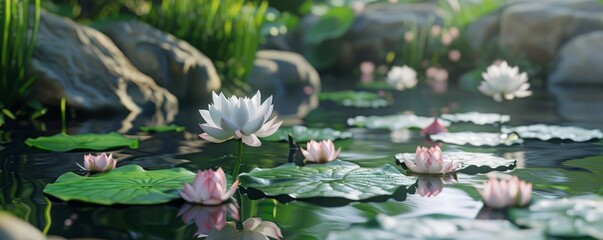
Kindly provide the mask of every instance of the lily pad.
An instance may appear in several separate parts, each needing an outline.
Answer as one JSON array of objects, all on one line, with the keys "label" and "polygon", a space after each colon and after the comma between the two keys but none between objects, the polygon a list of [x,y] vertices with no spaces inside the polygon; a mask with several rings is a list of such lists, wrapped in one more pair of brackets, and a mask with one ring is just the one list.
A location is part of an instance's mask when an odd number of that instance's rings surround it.
[{"label": "lily pad", "polygon": [[[447,151],[442,153],[444,159],[448,161],[451,160],[460,162],[460,172],[471,174],[484,173],[492,171],[505,171],[514,168],[516,165],[516,160],[499,157],[489,153],[478,153],[459,151]],[[415,157],[415,153],[400,153],[395,155],[395,159],[401,164],[404,169],[408,169],[404,163],[403,159],[406,158],[414,161]]]},{"label": "lily pad", "polygon": [[329,128],[308,128],[304,126],[295,126],[291,127],[281,127],[272,135],[261,139],[268,141],[288,141],[288,135],[292,134],[295,141],[300,142],[306,142],[312,140],[325,140],[329,139],[333,140],[340,139],[346,139],[352,137],[352,133],[345,131],[340,131]]},{"label": "lily pad", "polygon": [[[354,227],[350,229],[330,233],[327,240],[350,239],[377,239],[381,240],[396,239],[546,239],[542,231],[535,229],[520,229],[508,221],[504,220],[485,220],[469,219],[446,216],[433,216],[414,218],[408,218],[401,216],[391,217],[384,215],[379,215],[376,220],[380,228],[358,227]],[[402,226],[413,226],[411,227],[400,227]]]},{"label": "lily pad", "polygon": [[503,127],[501,131],[504,133],[510,133],[514,132],[518,134],[521,138],[534,138],[546,141],[553,139],[566,140],[571,140],[575,142],[582,142],[589,141],[595,139],[599,139],[603,138],[603,132],[597,129],[591,130],[578,127],[568,126],[562,126],[539,124],[532,125],[523,126],[515,127]]},{"label": "lily pad", "polygon": [[336,160],[325,164],[311,164],[301,167],[295,165],[291,163],[282,165],[278,167],[270,169],[254,169],[248,173],[244,173],[239,176],[242,186],[249,188],[253,188],[263,192],[268,196],[272,196],[287,195],[295,199],[324,197],[335,197],[344,198],[352,200],[361,200],[373,197],[391,195],[402,185],[408,186],[415,183],[416,178],[403,175],[393,166],[389,165],[385,165],[380,168],[363,168],[353,163]]},{"label": "lily pad", "polygon": [[162,125],[150,126],[146,126],[140,127],[140,130],[146,132],[154,132],[158,133],[171,132],[181,132],[185,130],[186,129],[182,126],[176,125],[177,124],[173,124],[169,125]]},{"label": "lily pad", "polygon": [[469,112],[466,113],[446,114],[442,114],[440,118],[453,122],[470,122],[479,125],[495,124],[500,123],[504,123],[510,121],[510,115],[503,115],[495,113],[489,113]]},{"label": "lily pad", "polygon": [[[351,126],[362,127],[370,129],[388,129],[395,130],[409,128],[418,128],[422,129],[430,125],[433,121],[434,117],[427,117],[417,116],[413,114],[399,114],[395,115],[375,116],[356,116],[356,117],[347,119],[347,124]],[[447,127],[450,125],[450,122],[438,118],[439,123]]]},{"label": "lily pad", "polygon": [[486,146],[494,146],[503,145],[510,146],[515,144],[519,144],[523,143],[523,139],[518,138],[517,134],[503,134],[497,133],[475,132],[442,132],[434,135],[430,135],[430,139],[434,141],[440,141],[446,143],[461,145]]},{"label": "lily pad", "polygon": [[33,138],[29,138],[24,142],[29,146],[51,151],[64,152],[77,149],[86,150],[105,150],[120,147],[129,147],[136,150],[139,146],[139,141],[136,139],[128,138],[118,133],[112,132],[107,134],[92,134],[70,135],[62,133],[51,136]]},{"label": "lily pad", "polygon": [[366,108],[374,108],[385,107],[389,105],[388,101],[377,94],[376,93],[359,91],[340,91],[338,92],[328,92],[320,93],[319,97],[321,101],[331,101],[335,102],[340,105],[349,107]]},{"label": "lily pad", "polygon": [[72,200],[76,200],[91,203],[107,205],[116,204],[158,204],[168,202],[180,198],[178,191],[182,189],[184,182],[192,182],[195,176],[195,174],[183,168],[176,168],[160,170],[146,171],[141,167],[137,165],[128,165],[114,169],[109,172],[88,177],[82,176],[69,172],[62,175],[53,183],[46,186],[44,192],[65,201]]},{"label": "lily pad", "polygon": [[511,219],[518,225],[541,229],[548,235],[556,237],[585,237],[589,236],[598,239],[603,239],[603,197],[597,196],[581,196],[577,197],[551,200],[548,199],[540,200],[533,204],[528,209],[515,209],[511,210],[510,215]]}]

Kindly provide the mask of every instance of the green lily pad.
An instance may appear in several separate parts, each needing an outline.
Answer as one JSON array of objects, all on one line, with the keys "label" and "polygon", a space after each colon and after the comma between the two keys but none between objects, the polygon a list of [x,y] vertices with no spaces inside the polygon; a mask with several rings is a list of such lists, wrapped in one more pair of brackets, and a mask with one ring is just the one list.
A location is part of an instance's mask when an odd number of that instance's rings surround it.
[{"label": "green lily pad", "polygon": [[[378,228],[367,226],[363,226],[355,227],[342,231],[331,232],[327,238],[328,240],[349,239],[377,239],[381,240],[398,239],[545,239],[544,233],[537,229],[520,229],[508,221],[504,220],[488,220],[468,219],[442,215],[412,218],[401,216],[392,217],[380,214],[377,218]],[[413,226],[404,228],[400,226]]]},{"label": "green lily pad", "polygon": [[352,133],[345,131],[339,131],[329,128],[308,128],[304,126],[294,126],[292,127],[282,127],[277,130],[274,134],[267,137],[262,138],[262,140],[271,141],[288,141],[288,135],[292,134],[294,140],[298,142],[306,142],[312,140],[324,140],[331,139],[331,140],[352,138]]},{"label": "green lily pad", "polygon": [[113,132],[106,134],[92,134],[70,135],[62,133],[51,136],[33,138],[28,138],[25,142],[28,146],[56,152],[64,152],[77,149],[86,150],[105,150],[118,147],[129,147],[136,150],[139,146],[139,140],[137,139],[128,138],[118,133]]},{"label": "green lily pad", "polygon": [[523,139],[518,138],[517,134],[503,134],[497,133],[475,132],[442,132],[434,135],[430,135],[430,139],[434,141],[440,141],[446,143],[461,145],[486,146],[494,146],[503,145],[510,146],[515,144],[519,144],[523,143]]},{"label": "green lily pad", "polygon": [[248,173],[244,173],[239,176],[242,186],[249,188],[253,188],[263,192],[268,196],[288,195],[293,198],[339,197],[354,200],[361,200],[373,197],[391,195],[402,185],[408,186],[415,183],[416,178],[403,175],[394,167],[390,165],[385,165],[380,168],[363,168],[355,164],[343,161],[336,160],[325,164],[311,164],[301,167],[295,165],[291,163],[282,165],[278,167],[270,169],[254,169]]},{"label": "green lily pad", "polygon": [[603,197],[597,196],[579,196],[577,197],[550,200],[546,199],[540,200],[533,204],[528,209],[512,209],[510,212],[511,219],[518,225],[541,229],[548,235],[556,237],[592,237],[596,239],[603,239]]},{"label": "green lily pad", "polygon": [[320,93],[319,98],[322,101],[331,101],[335,102],[340,105],[348,107],[367,108],[374,108],[385,107],[389,105],[388,101],[380,96],[376,93],[359,91],[339,91],[337,92],[326,92]]},{"label": "green lily pad", "polygon": [[523,126],[515,127],[503,127],[501,131],[504,133],[516,133],[522,138],[534,138],[546,141],[553,139],[566,140],[571,140],[575,142],[582,142],[589,141],[595,139],[599,139],[603,138],[603,132],[597,129],[591,130],[578,127],[568,126],[562,126],[539,124],[532,125]]},{"label": "green lily pad", "polygon": [[[356,116],[356,117],[347,119],[347,124],[350,126],[362,127],[370,129],[389,129],[393,130],[409,128],[417,128],[422,129],[428,126],[433,122],[434,118],[432,117],[427,117],[417,116],[413,114],[398,114],[396,115],[374,116]],[[450,122],[438,118],[439,123],[447,127],[450,125]]]},{"label": "green lily pad", "polygon": [[[451,161],[449,160],[460,162],[460,172],[471,174],[484,173],[492,171],[504,171],[512,169],[516,166],[516,160],[499,157],[489,153],[478,153],[459,151],[442,152],[444,160]],[[395,159],[401,164],[404,169],[407,168],[403,160],[405,158],[414,161],[415,157],[415,153],[400,153],[395,155]]]},{"label": "green lily pad", "polygon": [[146,132],[155,132],[159,133],[170,132],[181,132],[185,130],[186,129],[182,126],[176,125],[177,124],[173,124],[169,125],[162,125],[150,126],[146,126],[140,127],[140,130]]},{"label": "green lily pad", "polygon": [[114,169],[109,172],[91,176],[89,177],[81,176],[71,172],[65,173],[58,178],[55,183],[48,184],[44,190],[45,193],[53,196],[65,201],[72,200],[76,200],[85,202],[105,205],[118,204],[158,204],[168,202],[180,198],[178,191],[182,189],[184,182],[192,182],[195,176],[195,174],[183,168],[177,168],[160,170],[146,171],[141,167],[137,165],[128,165]]},{"label": "green lily pad", "polygon": [[500,123],[504,123],[510,121],[510,115],[503,115],[495,113],[489,113],[469,112],[466,113],[446,114],[442,114],[441,118],[453,122],[470,122],[479,125],[495,124]]}]

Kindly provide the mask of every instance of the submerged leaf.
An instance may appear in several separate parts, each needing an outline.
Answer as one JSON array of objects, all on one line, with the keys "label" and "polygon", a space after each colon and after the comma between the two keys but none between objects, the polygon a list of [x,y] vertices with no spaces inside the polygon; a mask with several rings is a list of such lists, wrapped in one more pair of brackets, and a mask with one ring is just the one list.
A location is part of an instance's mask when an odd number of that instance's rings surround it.
[{"label": "submerged leaf", "polygon": [[467,144],[475,146],[492,146],[505,145],[509,146],[515,144],[519,144],[523,143],[523,139],[518,138],[516,134],[503,134],[497,133],[475,132],[444,132],[433,135],[430,135],[430,139],[434,141],[440,141],[446,143],[461,145],[465,145]]},{"label": "submerged leaf", "polygon": [[44,192],[65,201],[72,200],[76,200],[91,203],[107,205],[116,204],[157,204],[171,201],[180,198],[178,191],[182,189],[184,182],[192,182],[196,174],[182,168],[177,168],[160,170],[146,171],[141,167],[137,165],[128,165],[117,168],[109,172],[88,177],[82,176],[69,172],[62,175],[53,183],[46,186]]},{"label": "submerged leaf", "polygon": [[306,142],[312,140],[327,140],[346,139],[352,137],[352,133],[345,131],[340,131],[329,128],[308,128],[304,126],[295,126],[291,127],[282,127],[277,130],[277,132],[270,136],[262,138],[263,140],[270,141],[287,141],[289,134],[292,134],[294,140],[300,142]]},{"label": "submerged leaf", "polygon": [[394,167],[390,165],[385,165],[380,168],[363,168],[355,164],[336,160],[325,164],[311,164],[301,167],[291,164],[285,164],[272,169],[254,169],[250,172],[241,174],[239,177],[242,186],[259,190],[269,196],[288,195],[293,198],[337,197],[353,200],[360,200],[378,196],[384,196],[393,194],[400,186],[408,186],[415,183],[416,178],[403,175]]},{"label": "submerged leaf", "polygon": [[140,127],[140,130],[146,132],[155,132],[159,133],[170,132],[181,132],[185,130],[186,129],[182,126],[176,125],[177,124],[173,124],[169,125],[162,125],[150,126],[146,126]]},{"label": "submerged leaf", "polygon": [[[364,127],[370,129],[389,129],[393,130],[409,128],[418,128],[422,129],[427,127],[434,121],[434,117],[427,117],[417,116],[413,114],[399,114],[395,115],[375,116],[357,116],[353,118],[349,118],[346,123],[351,126]],[[444,126],[448,127],[451,122],[440,119],[437,121]]]},{"label": "submerged leaf", "polygon": [[441,118],[453,122],[470,122],[475,124],[480,125],[503,123],[510,121],[510,115],[503,115],[495,113],[488,113],[470,112],[465,113],[447,114],[442,114]]},{"label": "submerged leaf", "polygon": [[578,127],[568,126],[562,126],[539,124],[535,124],[533,125],[522,126],[516,127],[503,127],[501,131],[504,133],[516,133],[522,138],[536,138],[541,140],[546,141],[553,139],[567,140],[571,140],[577,142],[582,142],[589,141],[595,139],[599,139],[603,138],[603,132],[597,129],[590,130]]},{"label": "submerged leaf", "polygon": [[139,146],[139,142],[138,139],[134,139],[128,138],[118,133],[113,132],[106,134],[92,134],[70,135],[62,133],[51,136],[47,136],[35,138],[29,138],[24,142],[29,146],[51,151],[64,152],[77,149],[86,150],[105,150],[118,147],[129,147],[136,150]]},{"label": "submerged leaf", "polygon": [[[516,166],[516,159],[507,159],[487,153],[478,153],[458,151],[443,152],[443,159],[446,161],[460,162],[460,172],[471,174],[484,173],[492,171],[503,171],[511,169]],[[403,168],[407,168],[404,162],[405,158],[414,162],[415,157],[415,153],[400,153],[395,155],[396,160],[401,164]]]}]

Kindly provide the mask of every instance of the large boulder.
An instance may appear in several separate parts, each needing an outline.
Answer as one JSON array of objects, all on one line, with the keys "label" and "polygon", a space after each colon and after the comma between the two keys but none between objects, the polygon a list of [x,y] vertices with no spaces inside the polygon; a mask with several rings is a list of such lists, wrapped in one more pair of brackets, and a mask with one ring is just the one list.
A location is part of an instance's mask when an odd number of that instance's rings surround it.
[{"label": "large boulder", "polygon": [[573,39],[562,47],[557,56],[556,60],[556,64],[549,78],[549,82],[555,84],[596,84],[603,87],[603,68],[600,67],[603,62],[603,31],[597,31],[579,36]]},{"label": "large boulder", "polygon": [[260,90],[264,96],[273,95],[273,101],[276,112],[281,116],[285,117],[289,116],[297,118],[303,117],[310,111],[318,106],[318,96],[321,86],[320,78],[316,70],[300,55],[296,53],[290,52],[271,50],[261,50],[256,53],[256,58],[254,62],[254,67],[247,78],[247,82],[254,88]]},{"label": "large boulder", "polygon": [[477,50],[493,40],[497,40],[497,45],[502,48],[517,52],[525,53],[529,60],[536,63],[547,63],[552,61],[559,48],[566,42],[576,36],[594,31],[603,30],[603,6],[596,0],[574,0],[570,1],[560,0],[542,0],[538,1],[528,0],[513,1],[513,2],[490,14],[485,16],[468,26],[466,32],[470,45]]},{"label": "large boulder", "polygon": [[167,89],[181,100],[187,102],[196,102],[210,99],[211,91],[220,91],[221,83],[218,74],[211,60],[200,52],[196,48],[184,41],[144,23],[136,21],[111,23],[101,29],[117,46],[141,72],[153,78],[157,84]]},{"label": "large boulder", "polygon": [[[34,97],[46,105],[58,105],[61,98],[65,98],[67,103],[71,107],[86,111],[106,111],[139,112],[148,108],[159,111],[170,112],[177,108],[178,104],[177,98],[165,89],[157,85],[153,79],[142,73],[129,61],[110,39],[95,29],[77,24],[69,19],[42,12],[40,18],[39,30],[30,69],[32,74],[38,78],[31,87]],[[167,116],[168,121],[174,116]]]}]

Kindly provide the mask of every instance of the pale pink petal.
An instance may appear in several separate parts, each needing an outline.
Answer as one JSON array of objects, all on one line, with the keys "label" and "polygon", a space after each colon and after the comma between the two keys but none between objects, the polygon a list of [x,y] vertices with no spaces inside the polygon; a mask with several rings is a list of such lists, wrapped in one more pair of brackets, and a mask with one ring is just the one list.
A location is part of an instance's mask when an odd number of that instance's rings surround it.
[{"label": "pale pink petal", "polygon": [[225,201],[231,198],[235,193],[237,189],[239,184],[239,180],[237,179],[230,188],[230,189],[221,196],[221,200],[224,201]]}]

